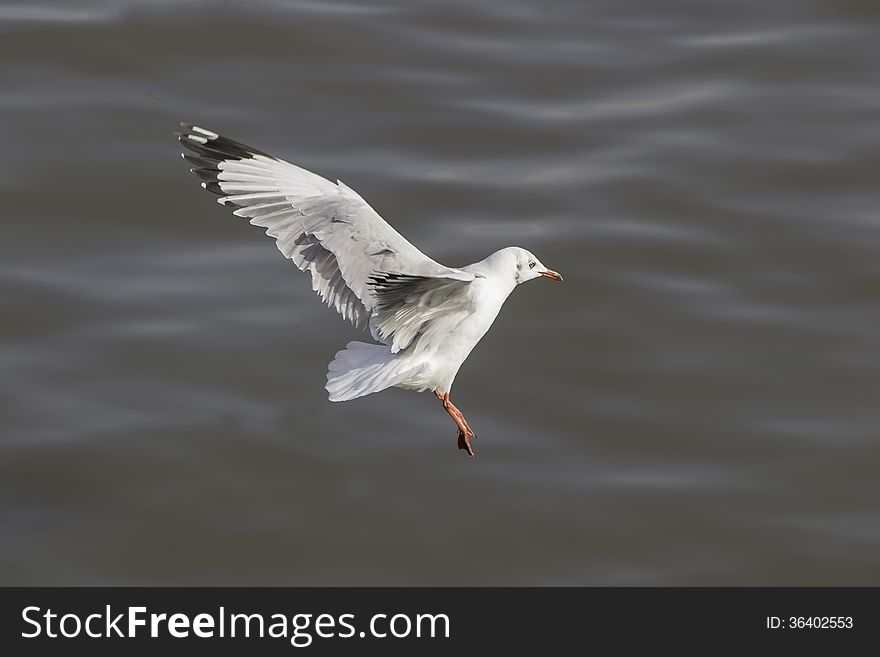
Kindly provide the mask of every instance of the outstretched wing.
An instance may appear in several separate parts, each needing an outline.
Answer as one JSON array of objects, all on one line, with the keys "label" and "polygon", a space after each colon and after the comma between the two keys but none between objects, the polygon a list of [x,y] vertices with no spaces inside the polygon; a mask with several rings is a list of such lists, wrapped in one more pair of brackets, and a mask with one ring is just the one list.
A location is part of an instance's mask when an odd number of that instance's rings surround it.
[{"label": "outstretched wing", "polygon": [[[191,171],[201,179],[204,188],[220,196],[218,202],[235,208],[234,215],[249,218],[251,224],[265,227],[267,234],[275,239],[279,250],[301,270],[310,272],[314,291],[360,329],[370,325],[377,309],[378,299],[370,277],[395,274],[466,283],[476,278],[472,273],[443,266],[426,256],[389,225],[355,192],[339,181],[335,184],[314,173],[198,126],[181,124],[183,129],[178,135],[180,143],[191,152],[181,155],[195,166]],[[375,338],[387,341],[398,330],[382,329],[382,321],[374,318],[371,327]]]}]

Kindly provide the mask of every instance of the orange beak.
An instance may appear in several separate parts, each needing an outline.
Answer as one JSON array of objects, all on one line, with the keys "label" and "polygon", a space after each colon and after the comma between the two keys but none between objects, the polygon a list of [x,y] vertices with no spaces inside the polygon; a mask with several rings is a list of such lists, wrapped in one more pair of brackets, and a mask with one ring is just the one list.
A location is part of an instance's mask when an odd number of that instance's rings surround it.
[{"label": "orange beak", "polygon": [[559,281],[564,281],[562,275],[555,271],[551,270],[547,270],[540,273],[541,276],[552,280]]}]

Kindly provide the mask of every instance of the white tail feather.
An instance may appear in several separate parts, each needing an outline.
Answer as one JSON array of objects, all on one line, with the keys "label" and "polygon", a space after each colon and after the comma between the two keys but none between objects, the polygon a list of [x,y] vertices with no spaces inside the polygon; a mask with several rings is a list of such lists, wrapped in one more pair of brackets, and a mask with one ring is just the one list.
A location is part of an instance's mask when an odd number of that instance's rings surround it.
[{"label": "white tail feather", "polygon": [[338,352],[328,368],[326,389],[329,393],[329,400],[334,402],[350,400],[392,387],[406,380],[412,373],[412,368],[403,365],[398,357],[391,353],[388,346],[353,341],[348,343],[345,349]]}]

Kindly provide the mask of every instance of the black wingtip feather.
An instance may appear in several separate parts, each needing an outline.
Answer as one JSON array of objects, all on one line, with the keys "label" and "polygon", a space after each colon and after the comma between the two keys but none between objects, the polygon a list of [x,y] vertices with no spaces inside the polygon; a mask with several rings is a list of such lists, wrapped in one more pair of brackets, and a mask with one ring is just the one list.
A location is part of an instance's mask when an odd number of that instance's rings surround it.
[{"label": "black wingtip feather", "polygon": [[[234,141],[216,133],[186,122],[180,122],[181,131],[175,133],[182,146],[190,152],[182,152],[182,157],[195,166],[192,172],[203,181],[202,185],[206,190],[221,196],[225,195],[218,182],[220,163],[227,161],[236,161],[250,159],[260,156],[276,160],[272,155],[238,142]],[[230,207],[239,208],[244,206],[231,200],[224,200],[223,204]]]},{"label": "black wingtip feather", "polygon": [[233,160],[250,159],[250,155],[242,155],[233,153],[227,150],[221,150],[214,147],[214,142],[210,141],[204,144],[194,140],[190,139],[190,135],[182,135],[179,139],[180,143],[187,149],[200,156],[208,159],[216,163],[226,160]]},{"label": "black wingtip feather", "polygon": [[219,159],[249,159],[255,156],[261,156],[276,159],[272,156],[260,150],[225,137],[212,131],[208,131],[188,123],[181,122],[180,127],[184,129],[176,134],[180,142],[187,148],[199,154],[216,157],[223,156]]},{"label": "black wingtip feather", "polygon": [[202,180],[206,182],[215,182],[218,180],[219,170],[211,168],[195,168],[190,171]]},{"label": "black wingtip feather", "polygon": [[217,159],[211,159],[194,155],[190,153],[183,153],[183,158],[198,168],[203,168],[208,169],[215,168],[218,163]]},{"label": "black wingtip feather", "polygon": [[216,181],[206,181],[202,183],[204,189],[217,195],[222,196],[224,195],[224,193]]}]

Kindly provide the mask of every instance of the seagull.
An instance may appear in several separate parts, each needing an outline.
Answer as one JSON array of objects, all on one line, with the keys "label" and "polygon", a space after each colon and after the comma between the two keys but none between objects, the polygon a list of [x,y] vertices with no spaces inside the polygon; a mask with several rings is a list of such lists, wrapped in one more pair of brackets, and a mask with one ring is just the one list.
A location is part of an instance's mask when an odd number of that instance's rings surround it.
[{"label": "seagull", "polygon": [[313,291],[357,328],[368,329],[376,344],[352,341],[329,363],[326,387],[331,402],[347,401],[393,387],[420,392],[432,391],[457,426],[459,448],[474,456],[470,438],[477,436],[460,410],[449,400],[452,383],[466,358],[492,325],[506,299],[518,284],[538,277],[561,282],[564,277],[543,265],[531,252],[519,247],[502,248],[479,262],[460,268],[445,267],[423,253],[390,226],[359,194],[338,180],[334,183],[310,171],[196,125],[182,122],[177,138],[188,151],[181,154],[191,165],[203,188],[219,196],[218,203],[235,208],[233,215],[246,218],[276,240],[277,248],[301,270],[311,273]]}]

